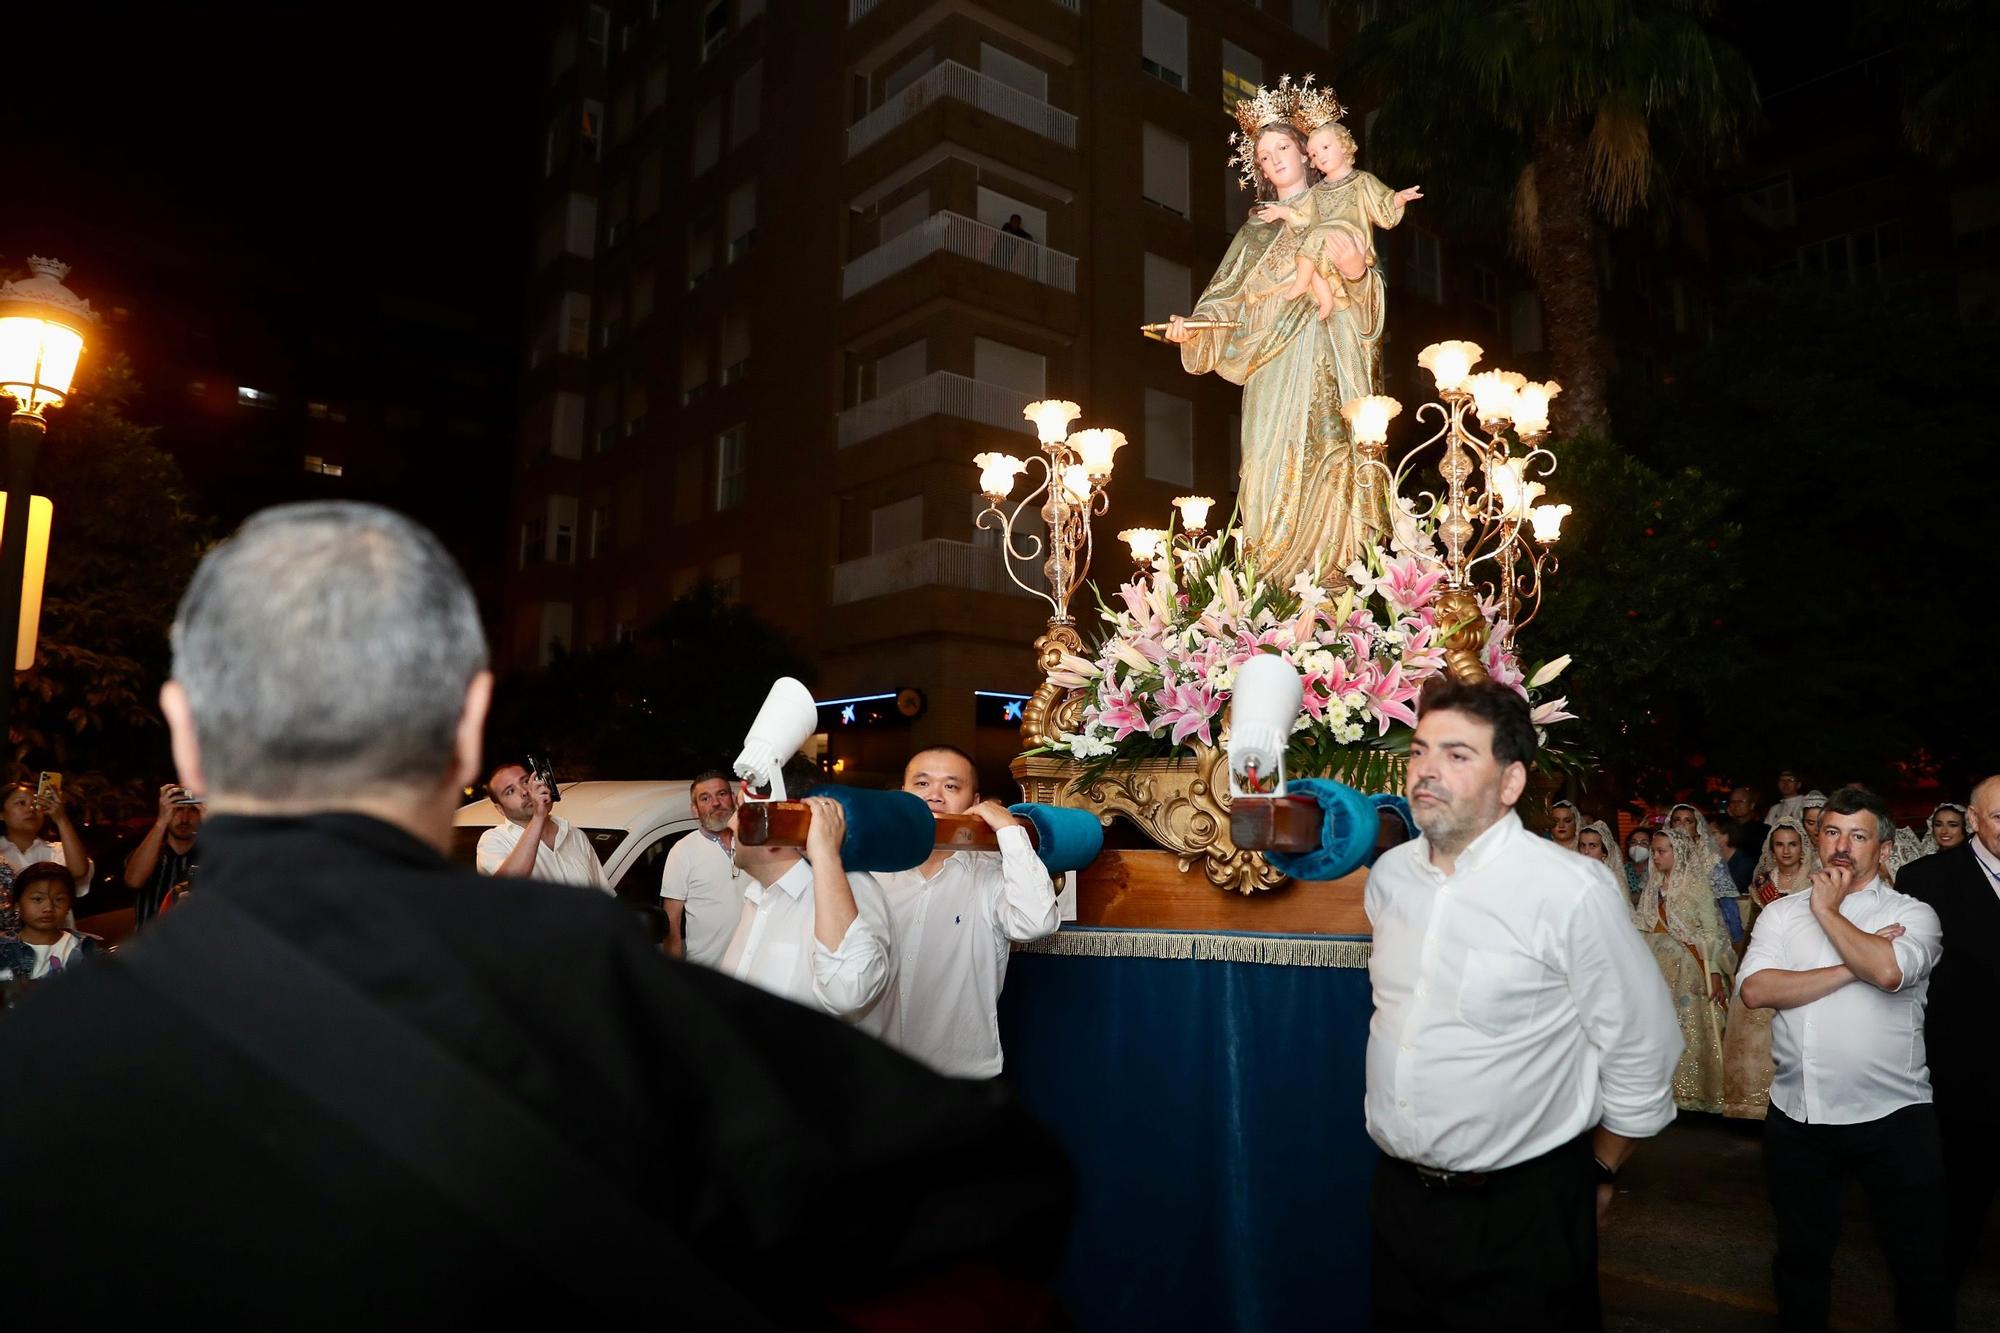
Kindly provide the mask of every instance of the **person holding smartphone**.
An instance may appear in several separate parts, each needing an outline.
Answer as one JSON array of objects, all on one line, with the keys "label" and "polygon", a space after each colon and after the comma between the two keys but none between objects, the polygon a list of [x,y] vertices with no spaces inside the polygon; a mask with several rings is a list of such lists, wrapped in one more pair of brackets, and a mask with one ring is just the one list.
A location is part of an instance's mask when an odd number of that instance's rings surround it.
[{"label": "person holding smartphone", "polygon": [[543,773],[512,761],[495,767],[486,784],[490,798],[504,818],[480,837],[475,859],[478,871],[491,876],[531,878],[614,893],[586,833],[551,811],[557,794]]},{"label": "person holding smartphone", "polygon": [[202,800],[175,782],[161,786],[156,822],[124,861],[123,882],[135,892],[135,924],[142,926],[154,918],[178,885],[191,884],[196,860],[196,838],[205,812]]},{"label": "person holding smartphone", "polygon": [[[51,860],[69,869],[77,898],[88,894],[94,867],[85,845],[65,807],[60,782],[44,782],[40,788],[24,782],[9,784],[0,803],[0,819],[4,819],[4,836],[0,836],[0,864],[6,865],[10,880],[32,864]],[[57,836],[53,841],[41,837],[43,830],[52,820]]]}]

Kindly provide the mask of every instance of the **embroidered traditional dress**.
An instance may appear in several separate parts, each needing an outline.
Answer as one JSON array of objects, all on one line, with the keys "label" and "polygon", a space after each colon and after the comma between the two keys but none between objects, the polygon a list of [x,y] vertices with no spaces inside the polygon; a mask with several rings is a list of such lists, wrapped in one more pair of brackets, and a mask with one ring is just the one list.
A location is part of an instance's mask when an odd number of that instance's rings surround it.
[{"label": "embroidered traditional dress", "polygon": [[[1724,1043],[1724,1115],[1741,1118],[1765,1119],[1768,1110],[1770,1087],[1774,1072],[1770,1030],[1776,1010],[1746,1008],[1739,994],[1733,995],[1726,1020]],[[1809,889],[1810,876],[1819,864],[1801,820],[1786,815],[1771,828],[1752,878],[1750,901],[1755,903],[1761,887],[1769,885],[1785,896]],[[1802,844],[1802,859],[1791,876],[1785,876],[1777,866],[1771,842],[1781,829],[1797,834]]]},{"label": "embroidered traditional dress", "polygon": [[1732,985],[1738,959],[1717,912],[1716,900],[1692,838],[1675,830],[1666,833],[1674,848],[1674,868],[1663,877],[1656,861],[1650,863],[1647,882],[1633,920],[1644,934],[1669,988],[1685,1044],[1674,1078],[1675,1102],[1681,1109],[1713,1113],[1723,1109],[1723,1043],[1727,1007],[1711,998],[1710,975],[1719,975]]}]

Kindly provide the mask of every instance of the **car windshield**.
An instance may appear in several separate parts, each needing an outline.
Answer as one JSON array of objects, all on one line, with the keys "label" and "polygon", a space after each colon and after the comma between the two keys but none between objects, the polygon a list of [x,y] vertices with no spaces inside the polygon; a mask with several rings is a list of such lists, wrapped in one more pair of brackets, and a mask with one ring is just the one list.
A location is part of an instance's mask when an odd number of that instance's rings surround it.
[{"label": "car windshield", "polygon": [[[475,865],[477,844],[489,826],[456,826],[453,830],[453,838],[450,857],[453,861],[469,866]],[[589,839],[600,863],[606,862],[629,835],[626,830],[611,828],[583,828],[583,832]]]}]

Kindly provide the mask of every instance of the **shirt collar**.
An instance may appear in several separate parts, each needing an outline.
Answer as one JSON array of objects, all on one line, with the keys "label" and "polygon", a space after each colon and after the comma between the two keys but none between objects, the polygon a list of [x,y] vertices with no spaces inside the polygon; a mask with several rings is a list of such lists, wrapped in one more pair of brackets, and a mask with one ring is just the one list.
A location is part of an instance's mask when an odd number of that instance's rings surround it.
[{"label": "shirt collar", "polygon": [[1992,878],[2000,882],[2000,859],[1991,854],[1976,837],[1969,834],[1966,843],[1971,847],[1973,855]]},{"label": "shirt collar", "polygon": [[[1455,861],[1455,868],[1451,873],[1453,877],[1478,870],[1491,861],[1522,826],[1516,813],[1510,808],[1491,826],[1479,835],[1460,852]],[[1427,837],[1421,837],[1422,863],[1441,879],[1447,876],[1430,859],[1430,844]]]},{"label": "shirt collar", "polygon": [[802,859],[795,863],[776,881],[768,887],[783,889],[794,901],[798,901],[813,884],[813,871],[809,863]]}]

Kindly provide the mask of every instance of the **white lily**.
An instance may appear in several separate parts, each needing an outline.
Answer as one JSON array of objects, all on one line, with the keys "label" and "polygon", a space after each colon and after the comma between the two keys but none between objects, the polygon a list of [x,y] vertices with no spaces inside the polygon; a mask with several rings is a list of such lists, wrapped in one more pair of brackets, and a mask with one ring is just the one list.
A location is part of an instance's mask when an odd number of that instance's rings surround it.
[{"label": "white lily", "polygon": [[1541,667],[1526,684],[1529,689],[1539,688],[1553,680],[1563,672],[1571,663],[1571,655],[1565,654]]}]

